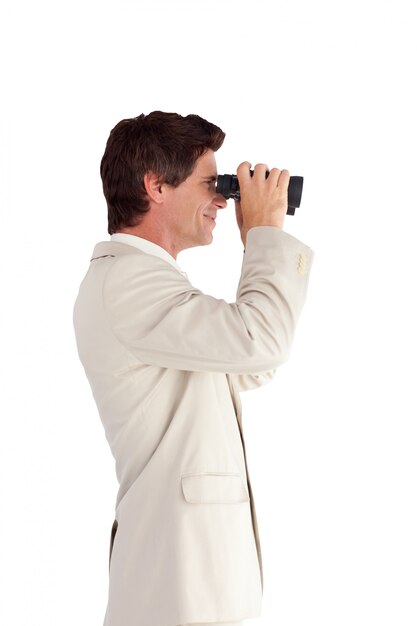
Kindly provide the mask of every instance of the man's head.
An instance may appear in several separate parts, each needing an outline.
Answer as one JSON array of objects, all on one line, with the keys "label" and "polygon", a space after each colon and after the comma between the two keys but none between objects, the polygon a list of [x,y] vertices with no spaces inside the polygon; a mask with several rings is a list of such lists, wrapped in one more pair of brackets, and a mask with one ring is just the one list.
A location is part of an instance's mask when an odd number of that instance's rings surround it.
[{"label": "man's head", "polygon": [[215,191],[217,172],[214,154],[222,145],[226,134],[219,128],[197,115],[182,116],[174,113],[155,111],[150,114],[120,121],[110,133],[100,167],[104,193],[108,208],[108,233],[126,232],[144,237],[161,245],[175,258],[180,249],[211,243],[214,223],[208,216],[215,216],[218,209],[227,206],[226,199]]}]

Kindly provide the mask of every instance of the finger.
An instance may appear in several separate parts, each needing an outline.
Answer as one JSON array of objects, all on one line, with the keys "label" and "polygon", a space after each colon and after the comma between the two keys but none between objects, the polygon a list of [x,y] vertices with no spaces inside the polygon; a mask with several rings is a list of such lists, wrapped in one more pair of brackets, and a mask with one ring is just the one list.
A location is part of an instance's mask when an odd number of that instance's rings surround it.
[{"label": "finger", "polygon": [[281,170],[277,168],[272,168],[270,171],[267,179],[271,187],[277,187],[279,178],[280,176]]},{"label": "finger", "polygon": [[266,176],[266,172],[268,171],[268,167],[266,164],[260,163],[255,165],[254,172],[253,176],[254,180],[265,180]]},{"label": "finger", "polygon": [[244,161],[238,166],[237,171],[237,175],[239,182],[239,183],[244,182],[250,180],[250,175],[249,171],[252,164],[248,161]]},{"label": "finger", "polygon": [[287,193],[288,187],[289,186],[290,174],[288,170],[284,169],[282,169],[280,174],[278,182],[278,186],[277,184],[279,190],[284,193],[284,192]]}]

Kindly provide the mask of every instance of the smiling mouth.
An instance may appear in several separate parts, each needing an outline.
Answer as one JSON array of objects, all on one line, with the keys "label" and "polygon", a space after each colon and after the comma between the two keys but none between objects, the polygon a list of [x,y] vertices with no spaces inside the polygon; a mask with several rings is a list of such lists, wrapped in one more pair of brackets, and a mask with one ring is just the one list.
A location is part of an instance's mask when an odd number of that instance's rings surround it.
[{"label": "smiling mouth", "polygon": [[215,223],[215,218],[213,218],[209,216],[205,215],[205,217],[206,217]]}]

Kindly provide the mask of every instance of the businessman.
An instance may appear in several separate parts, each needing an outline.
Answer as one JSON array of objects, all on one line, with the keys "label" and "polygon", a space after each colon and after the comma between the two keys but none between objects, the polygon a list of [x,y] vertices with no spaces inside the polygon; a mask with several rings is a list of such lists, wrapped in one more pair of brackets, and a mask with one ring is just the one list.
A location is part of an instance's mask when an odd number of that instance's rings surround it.
[{"label": "businessman", "polygon": [[254,501],[246,459],[239,393],[270,382],[279,366],[288,360],[296,325],[304,304],[314,251],[283,229],[287,209],[288,171],[272,168],[266,179],[267,165],[258,163],[251,178],[249,161],[242,162],[237,169],[242,200],[235,202],[236,219],[244,249],[240,279],[233,304],[206,294],[192,285],[176,260],[180,250],[212,243],[215,226],[228,202],[216,190],[217,169],[215,155],[226,135],[220,128],[198,116],[156,111],[117,123],[109,135],[100,169],[108,211],[109,240],[96,243],[74,306],[74,325],[79,357],[84,367],[115,463],[119,486],[110,533],[108,601],[103,626],[136,626],[241,625],[244,619],[260,617],[263,588],[262,556]]}]

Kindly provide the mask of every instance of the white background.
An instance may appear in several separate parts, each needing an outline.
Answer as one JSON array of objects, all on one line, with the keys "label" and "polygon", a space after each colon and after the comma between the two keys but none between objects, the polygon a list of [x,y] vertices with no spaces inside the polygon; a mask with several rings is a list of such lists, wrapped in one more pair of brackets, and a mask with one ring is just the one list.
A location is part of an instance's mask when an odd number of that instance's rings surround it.
[{"label": "white background", "polygon": [[[302,203],[283,228],[316,251],[306,304],[299,322],[290,358],[267,387],[241,394],[247,456],[262,542],[265,582],[262,617],[247,623],[258,626],[415,626],[417,622],[416,299],[416,19],[412,14],[413,2],[380,0],[190,1],[13,2],[1,4],[1,218],[0,241],[1,302],[0,561],[0,622],[6,626],[102,625],[107,597],[109,543],[117,486],[113,459],[76,348],[72,325],[72,307],[95,244],[108,239],[106,207],[98,167],[110,131],[121,119],[160,110],[199,114],[226,131],[225,143],[217,155],[218,173],[234,173],[241,160],[289,169],[291,174],[305,176]],[[233,201],[219,215],[212,245],[183,251],[176,259],[196,287],[234,303],[244,250],[235,221]]]}]

